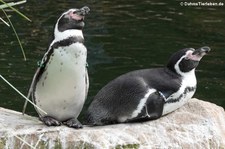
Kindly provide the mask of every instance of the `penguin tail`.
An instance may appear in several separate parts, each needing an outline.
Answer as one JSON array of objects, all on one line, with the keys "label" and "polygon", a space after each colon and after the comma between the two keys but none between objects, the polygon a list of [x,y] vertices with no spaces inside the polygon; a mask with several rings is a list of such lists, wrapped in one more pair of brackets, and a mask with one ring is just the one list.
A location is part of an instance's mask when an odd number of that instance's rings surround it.
[{"label": "penguin tail", "polygon": [[83,120],[82,124],[92,126],[100,126],[105,125],[102,121],[102,119],[97,115],[95,114],[97,113],[87,112],[86,112],[84,116],[84,120]]},{"label": "penguin tail", "polygon": [[82,124],[87,125],[94,125],[94,121],[92,116],[91,113],[87,112],[84,114],[84,119],[82,123]]}]

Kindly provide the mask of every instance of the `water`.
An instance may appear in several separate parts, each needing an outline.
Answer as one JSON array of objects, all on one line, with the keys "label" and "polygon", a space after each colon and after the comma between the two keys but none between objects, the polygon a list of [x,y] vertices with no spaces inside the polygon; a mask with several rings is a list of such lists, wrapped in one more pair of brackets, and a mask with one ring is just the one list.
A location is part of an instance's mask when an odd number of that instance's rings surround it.
[{"label": "water", "polygon": [[[180,49],[188,47],[198,48],[205,45],[210,46],[212,50],[208,55],[203,58],[198,67],[196,72],[198,83],[197,93],[193,97],[212,102],[225,108],[225,58],[224,60],[225,34],[224,26],[225,20],[225,14],[224,7],[185,7],[180,6],[180,1],[167,1],[151,0],[133,1],[131,0],[122,2],[118,0],[110,1],[89,1],[85,0],[81,2],[72,1],[29,1],[24,6],[16,7],[30,18],[33,22],[28,22],[10,11],[8,14],[12,15],[11,19],[15,26],[24,46],[28,60],[24,62],[21,51],[12,30],[0,22],[0,73],[22,92],[27,94],[34,72],[37,67],[37,63],[42,57],[50,41],[54,24],[59,15],[64,11],[72,7],[80,7],[86,5],[91,8],[91,13],[86,19],[86,25],[84,30],[85,44],[88,49],[88,56],[90,83],[90,88],[88,98],[84,108],[84,111],[96,93],[108,82],[114,78],[126,72],[138,69],[160,67],[164,66],[172,53]],[[22,110],[24,99],[20,96],[0,79],[0,106],[18,111]],[[27,110],[27,114],[36,115],[33,107],[29,105]],[[0,12],[0,17],[5,18],[2,12]]]}]

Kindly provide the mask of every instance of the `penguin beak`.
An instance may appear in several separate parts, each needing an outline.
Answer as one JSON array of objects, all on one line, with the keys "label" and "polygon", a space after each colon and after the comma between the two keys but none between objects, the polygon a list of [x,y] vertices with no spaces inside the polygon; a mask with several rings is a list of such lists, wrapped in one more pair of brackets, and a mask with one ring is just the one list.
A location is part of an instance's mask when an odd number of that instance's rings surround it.
[{"label": "penguin beak", "polygon": [[85,6],[83,7],[76,12],[77,15],[84,16],[88,14],[89,14],[90,9],[88,8],[90,7]]},{"label": "penguin beak", "polygon": [[192,51],[194,52],[189,52],[187,55],[186,59],[189,59],[195,61],[200,61],[202,57],[208,53],[211,49],[209,47],[206,46],[202,47],[198,49],[194,50],[192,47],[191,50]]},{"label": "penguin beak", "polygon": [[79,21],[84,21],[84,16],[88,14],[90,10],[87,6],[85,6],[80,9],[74,9],[68,13],[68,16],[73,19]]},{"label": "penguin beak", "polygon": [[196,50],[191,54],[193,55],[197,55],[195,56],[203,57],[205,55],[211,50],[210,47],[206,46],[202,47]]}]

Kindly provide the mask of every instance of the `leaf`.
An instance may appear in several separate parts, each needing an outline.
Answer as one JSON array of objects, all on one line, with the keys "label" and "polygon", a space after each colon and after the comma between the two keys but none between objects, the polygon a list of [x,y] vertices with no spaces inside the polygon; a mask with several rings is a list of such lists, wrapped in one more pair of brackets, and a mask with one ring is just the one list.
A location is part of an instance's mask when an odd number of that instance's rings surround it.
[{"label": "leaf", "polygon": [[8,7],[14,11],[27,20],[31,22],[32,22],[29,18],[13,7],[11,6],[22,4],[26,2],[26,0],[21,1],[17,2],[13,3],[15,2],[7,3],[2,0],[0,0],[1,3],[2,1],[3,5],[0,5],[0,9],[4,10],[2,9],[4,8],[8,8]]}]

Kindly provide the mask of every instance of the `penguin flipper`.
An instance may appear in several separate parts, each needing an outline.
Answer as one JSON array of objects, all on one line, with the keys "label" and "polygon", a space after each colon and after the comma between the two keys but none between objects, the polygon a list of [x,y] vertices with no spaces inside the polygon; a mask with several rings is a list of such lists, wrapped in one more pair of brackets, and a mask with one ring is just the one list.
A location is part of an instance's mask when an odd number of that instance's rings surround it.
[{"label": "penguin flipper", "polygon": [[[37,81],[43,72],[45,68],[45,65],[48,61],[48,57],[47,59],[48,55],[54,50],[51,48],[49,48],[46,53],[43,57],[40,63],[41,64],[38,64],[39,67],[37,69],[32,80],[32,82],[29,89],[27,97],[29,99],[33,92],[34,88],[35,85]],[[25,100],[25,102],[23,108],[22,114],[23,114],[24,116],[25,112],[27,106],[27,102],[29,101]]]},{"label": "penguin flipper", "polygon": [[86,68],[85,77],[85,86],[86,84],[85,93],[85,100],[87,98],[89,87],[89,78],[87,69]]},{"label": "penguin flipper", "polygon": [[152,93],[148,98],[145,105],[142,110],[138,115],[137,117],[127,120],[127,122],[141,122],[150,120],[154,120],[160,118],[162,116],[163,108],[165,103],[165,99],[164,94],[163,96],[161,92],[155,91],[157,92]]},{"label": "penguin flipper", "polygon": [[[29,89],[27,97],[29,99],[31,95],[33,92],[34,87],[37,77],[40,72],[41,68],[39,66],[38,69],[37,69],[35,74],[32,80],[32,82]],[[26,99],[23,107],[22,115],[23,114],[24,116],[25,113],[28,101]]]}]

